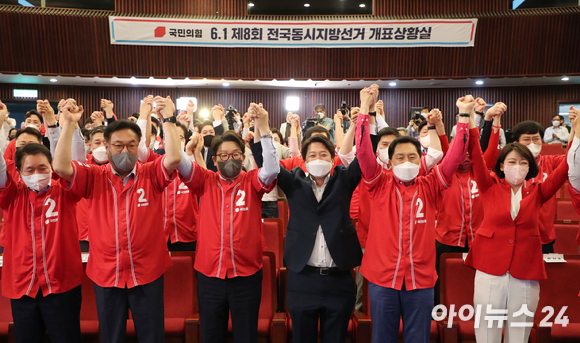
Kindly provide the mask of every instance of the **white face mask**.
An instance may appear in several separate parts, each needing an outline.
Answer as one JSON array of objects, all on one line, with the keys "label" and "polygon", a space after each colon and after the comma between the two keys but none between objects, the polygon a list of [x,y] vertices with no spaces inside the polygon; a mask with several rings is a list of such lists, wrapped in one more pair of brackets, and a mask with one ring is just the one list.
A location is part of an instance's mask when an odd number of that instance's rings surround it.
[{"label": "white face mask", "polygon": [[51,173],[46,174],[33,174],[29,176],[25,176],[21,175],[22,180],[27,186],[29,188],[37,192],[39,192],[47,189],[50,184],[51,180]]},{"label": "white face mask", "polygon": [[406,182],[414,180],[417,176],[420,170],[420,166],[408,161],[401,164],[393,166],[393,172],[396,177],[401,181]]},{"label": "white face mask", "polygon": [[90,145],[85,145],[85,153],[88,154],[90,153]]},{"label": "white face mask", "polygon": [[378,152],[379,158],[383,164],[384,164],[385,168],[389,161],[389,157],[388,148],[380,148]]},{"label": "white face mask", "polygon": [[311,175],[318,178],[325,177],[331,171],[332,167],[332,163],[324,160],[316,159],[318,160],[313,160],[309,162],[306,164],[306,168],[310,175]]},{"label": "white face mask", "polygon": [[101,146],[97,148],[92,152],[93,157],[99,162],[108,162],[108,156],[106,147],[102,146]]},{"label": "white face mask", "polygon": [[424,149],[428,149],[430,145],[430,135],[426,135],[428,136],[419,137],[420,144],[421,144]]},{"label": "white face mask", "polygon": [[524,182],[529,170],[529,166],[516,165],[512,166],[504,166],[504,170],[505,178],[510,184],[516,186],[521,184]]},{"label": "white face mask", "polygon": [[539,155],[541,151],[542,147],[542,145],[534,144],[536,143],[532,143],[528,145],[527,146],[527,147],[535,158],[537,158]]},{"label": "white face mask", "polygon": [[553,121],[552,123],[554,127],[556,127],[560,126],[560,121]]},{"label": "white face mask", "polygon": [[24,127],[28,127],[38,130],[36,131],[40,131],[40,127],[37,126],[33,124],[28,124]]}]

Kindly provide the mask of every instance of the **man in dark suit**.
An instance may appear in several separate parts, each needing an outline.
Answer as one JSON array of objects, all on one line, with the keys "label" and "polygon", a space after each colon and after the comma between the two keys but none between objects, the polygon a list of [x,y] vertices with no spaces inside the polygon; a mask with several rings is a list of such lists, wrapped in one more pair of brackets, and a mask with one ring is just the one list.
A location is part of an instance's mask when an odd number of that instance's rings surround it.
[{"label": "man in dark suit", "polygon": [[[362,252],[356,231],[349,216],[350,199],[354,190],[361,180],[361,171],[356,158],[348,168],[341,165],[335,167],[331,174],[334,152],[334,146],[330,140],[321,136],[313,136],[304,142],[302,149],[302,155],[306,164],[307,174],[300,168],[296,168],[291,171],[281,168],[277,183],[287,196],[291,214],[285,240],[284,261],[289,270],[287,286],[287,302],[292,322],[294,343],[317,342],[318,325],[319,319],[322,342],[344,342],[355,301],[355,283],[350,271],[361,263]],[[254,156],[261,156],[260,148],[256,149],[257,143],[253,148]],[[260,166],[259,157],[256,162]]]}]

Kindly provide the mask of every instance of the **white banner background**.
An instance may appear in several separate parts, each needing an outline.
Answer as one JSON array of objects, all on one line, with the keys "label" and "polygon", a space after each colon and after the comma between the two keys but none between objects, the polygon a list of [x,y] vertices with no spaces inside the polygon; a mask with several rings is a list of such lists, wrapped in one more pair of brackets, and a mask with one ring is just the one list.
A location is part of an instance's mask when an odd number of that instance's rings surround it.
[{"label": "white banner background", "polygon": [[111,44],[204,47],[253,47],[276,48],[328,48],[373,47],[377,48],[392,47],[474,47],[477,19],[440,19],[373,21],[243,21],[176,19],[133,18],[129,17],[109,17]]}]

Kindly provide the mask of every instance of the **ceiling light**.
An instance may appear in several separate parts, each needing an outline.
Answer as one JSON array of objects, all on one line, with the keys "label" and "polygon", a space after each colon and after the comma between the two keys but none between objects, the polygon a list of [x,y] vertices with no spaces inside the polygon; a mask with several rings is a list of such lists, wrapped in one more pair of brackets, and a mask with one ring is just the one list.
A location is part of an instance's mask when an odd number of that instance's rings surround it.
[{"label": "ceiling light", "polygon": [[286,110],[289,111],[297,112],[299,110],[300,98],[295,96],[288,96],[286,99]]},{"label": "ceiling light", "polygon": [[367,6],[364,4],[359,4],[359,7],[363,8]]},{"label": "ceiling light", "polygon": [[150,80],[154,80],[154,77],[151,76],[149,79]]},{"label": "ceiling light", "polygon": [[310,4],[306,3],[305,2],[304,7],[310,7]]},{"label": "ceiling light", "polygon": [[51,77],[50,82],[57,82],[58,80],[56,78],[52,78]]},{"label": "ceiling light", "polygon": [[561,80],[564,81],[568,81],[569,79],[569,77],[564,76],[564,78],[563,76]]},{"label": "ceiling light", "polygon": [[391,82],[390,81],[389,86],[393,87],[397,85],[397,83],[395,82]]},{"label": "ceiling light", "polygon": [[475,82],[477,85],[483,85],[484,82],[480,80],[479,80]]},{"label": "ceiling light", "polygon": [[250,7],[254,7],[254,4],[252,3],[248,3],[249,8]]},{"label": "ceiling light", "polygon": [[230,83],[225,82],[221,84],[223,85],[222,86],[226,87],[230,86]]},{"label": "ceiling light", "polygon": [[205,118],[207,118],[209,115],[209,111],[206,109],[205,109],[201,111],[200,115]]}]

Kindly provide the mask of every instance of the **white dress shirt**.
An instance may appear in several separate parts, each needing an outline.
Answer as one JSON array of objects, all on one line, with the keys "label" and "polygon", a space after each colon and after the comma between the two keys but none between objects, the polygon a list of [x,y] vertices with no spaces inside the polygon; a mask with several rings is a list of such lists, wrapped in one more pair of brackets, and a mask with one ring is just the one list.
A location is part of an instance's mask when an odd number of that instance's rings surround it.
[{"label": "white dress shirt", "polygon": [[511,192],[511,204],[510,211],[512,219],[513,221],[516,218],[519,212],[520,208],[520,203],[522,199],[522,192],[523,184],[514,195],[513,189]]},{"label": "white dress shirt", "polygon": [[[336,267],[328,248],[321,226],[319,226],[316,236],[314,247],[311,255],[307,263],[307,265],[315,267],[325,268],[332,267]],[[320,202],[325,189],[330,177],[330,173],[326,178],[322,186],[318,187],[315,181],[312,179],[312,188],[315,196],[318,202]]]},{"label": "white dress shirt", "polygon": [[[546,129],[544,135],[544,142],[547,143],[560,143],[565,144],[568,142],[569,138],[569,134],[568,130],[565,126],[561,125],[557,127],[552,126]],[[554,135],[555,133],[558,138],[557,139],[553,137],[553,133]]]},{"label": "white dress shirt", "polygon": [[578,153],[578,149],[580,146],[580,139],[574,137],[570,148],[567,155],[567,161],[569,168],[568,175],[570,184],[576,191],[580,192],[580,154]]}]

